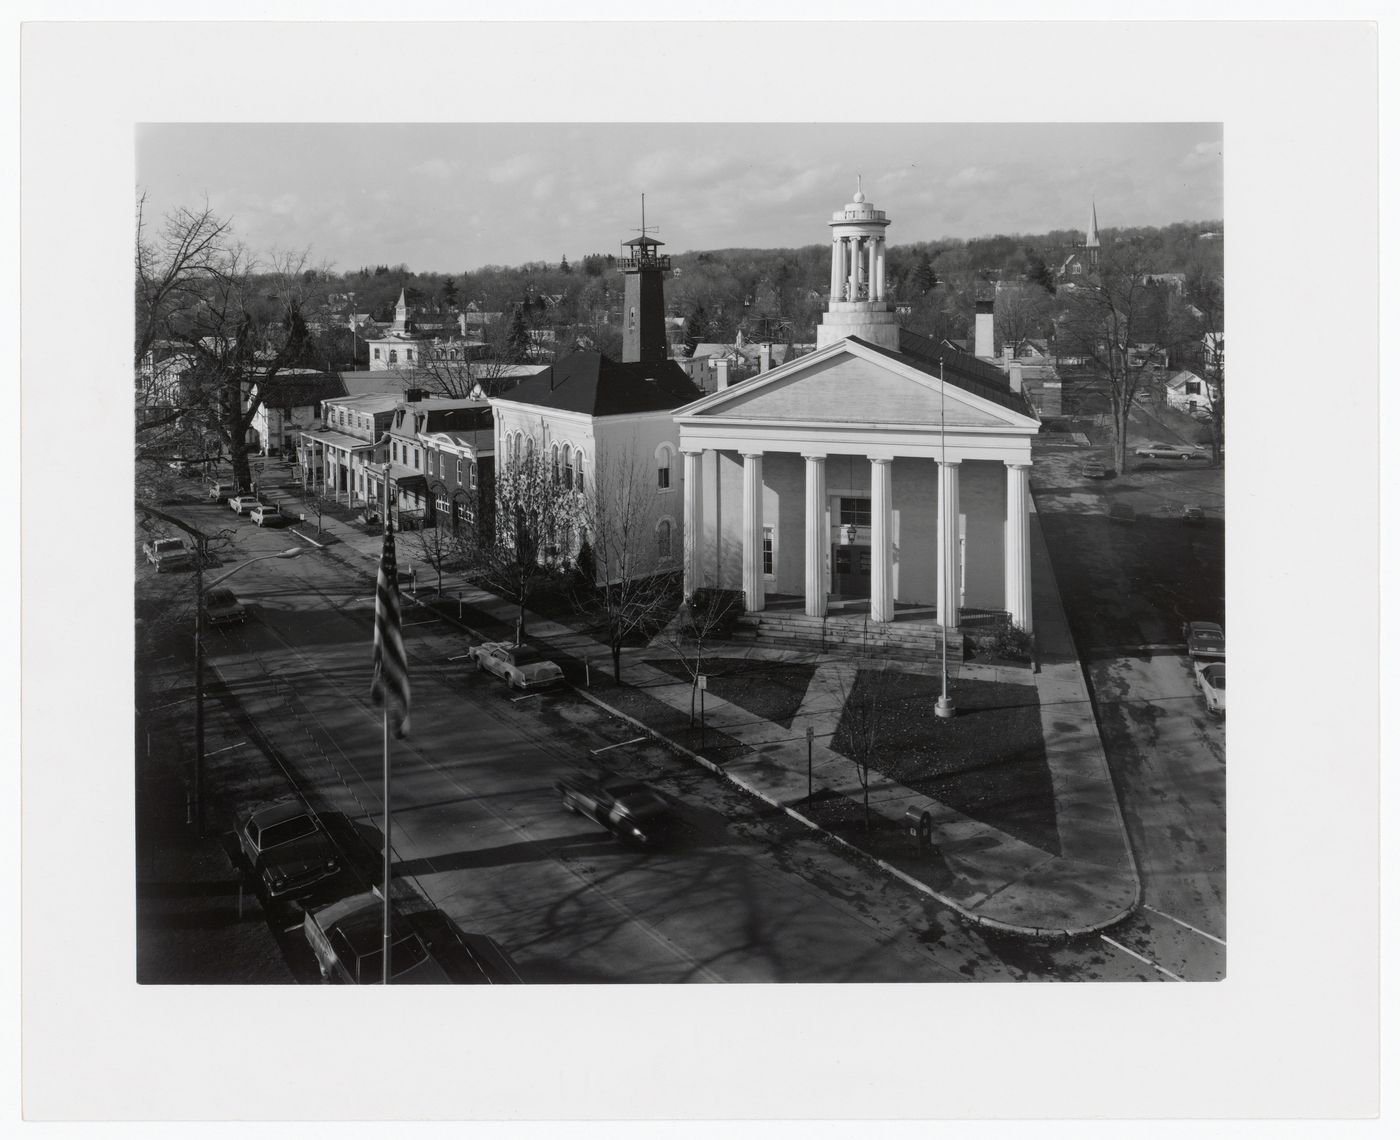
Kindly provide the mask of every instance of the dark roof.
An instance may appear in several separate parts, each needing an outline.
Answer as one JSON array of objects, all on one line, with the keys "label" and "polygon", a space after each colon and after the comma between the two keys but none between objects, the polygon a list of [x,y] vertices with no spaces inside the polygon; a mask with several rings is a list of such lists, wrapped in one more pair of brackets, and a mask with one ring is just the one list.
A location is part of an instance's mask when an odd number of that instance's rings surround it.
[{"label": "dark roof", "polygon": [[647,362],[617,362],[595,351],[578,351],[569,354],[539,374],[524,379],[502,398],[511,402],[586,414],[597,417],[655,411],[669,411],[700,398],[703,394],[675,361]]},{"label": "dark roof", "polygon": [[269,380],[260,380],[258,384],[265,405],[275,408],[289,408],[313,406],[325,400],[344,396],[348,394],[339,373],[304,374],[300,373],[291,375],[277,375]]},{"label": "dark roof", "polygon": [[896,352],[860,341],[865,346],[892,359],[901,361],[935,377],[940,374],[940,363],[946,381],[956,387],[1022,415],[1032,415],[1024,395],[1011,391],[1007,377],[998,369],[962,352],[905,329],[900,329],[900,352]]}]

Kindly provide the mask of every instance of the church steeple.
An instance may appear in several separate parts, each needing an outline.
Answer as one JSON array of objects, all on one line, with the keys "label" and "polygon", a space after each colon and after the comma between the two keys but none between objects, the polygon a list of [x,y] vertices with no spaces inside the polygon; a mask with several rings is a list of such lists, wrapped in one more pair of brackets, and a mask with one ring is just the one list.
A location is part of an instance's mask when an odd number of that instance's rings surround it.
[{"label": "church steeple", "polygon": [[408,311],[406,299],[406,289],[401,286],[401,294],[396,304],[394,321],[391,332],[403,332],[407,330],[407,315]]},{"label": "church steeple", "polygon": [[1097,265],[1098,252],[1100,248],[1100,239],[1098,229],[1096,211],[1096,204],[1091,198],[1091,216],[1085,244],[1085,248],[1090,252],[1090,262]]},{"label": "church steeple", "polygon": [[667,353],[663,277],[671,269],[669,256],[660,253],[659,248],[663,243],[648,234],[657,227],[647,227],[645,220],[645,196],[642,195],[642,221],[639,236],[624,242],[618,266],[624,275],[623,362],[661,362],[667,360]]}]

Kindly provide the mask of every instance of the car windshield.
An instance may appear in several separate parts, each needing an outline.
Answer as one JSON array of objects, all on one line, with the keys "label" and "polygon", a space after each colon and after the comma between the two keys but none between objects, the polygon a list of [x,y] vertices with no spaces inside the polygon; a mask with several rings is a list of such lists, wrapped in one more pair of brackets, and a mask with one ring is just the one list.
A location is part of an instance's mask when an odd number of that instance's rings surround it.
[{"label": "car windshield", "polygon": [[[427,957],[426,949],[416,935],[411,934],[393,942],[391,961],[393,976],[397,977],[422,963]],[[361,955],[357,960],[355,973],[361,984],[372,984],[382,980],[383,970],[383,958],[382,949],[377,949]]]},{"label": "car windshield", "polygon": [[1223,690],[1226,686],[1225,670],[1221,667],[1213,667],[1206,671],[1206,676],[1211,685],[1216,689]]},{"label": "car windshield", "polygon": [[177,539],[164,539],[156,541],[156,549],[160,551],[174,551],[180,549],[182,545],[181,541]]},{"label": "car windshield", "polygon": [[316,825],[309,815],[301,815],[292,819],[279,822],[259,830],[258,847],[263,850],[288,843],[316,832]]},{"label": "car windshield", "polygon": [[1197,640],[1205,642],[1223,642],[1223,635],[1217,632],[1208,630],[1196,630],[1195,635]]},{"label": "car windshield", "polygon": [[211,606],[225,606],[234,604],[236,600],[231,590],[224,588],[216,588],[209,591],[208,596],[208,604]]},{"label": "car windshield", "polygon": [[509,651],[509,655],[516,665],[522,665],[540,663],[543,659],[537,650],[529,647],[517,647]]}]

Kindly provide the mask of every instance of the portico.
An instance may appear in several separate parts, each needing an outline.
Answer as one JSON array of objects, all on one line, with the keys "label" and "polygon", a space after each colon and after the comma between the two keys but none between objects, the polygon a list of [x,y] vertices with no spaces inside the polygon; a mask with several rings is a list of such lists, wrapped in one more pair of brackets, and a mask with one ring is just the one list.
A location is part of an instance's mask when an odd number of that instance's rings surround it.
[{"label": "portico", "polygon": [[1007,611],[1018,625],[1030,630],[1029,491],[1030,440],[1039,423],[995,400],[930,374],[927,365],[850,338],[678,410],[676,414],[684,460],[685,590],[708,586],[742,589],[748,612],[763,611],[771,594],[800,594],[807,616],[824,617],[834,601],[867,600],[871,622],[892,622],[896,604],[933,607],[943,628],[957,628],[964,605]]}]

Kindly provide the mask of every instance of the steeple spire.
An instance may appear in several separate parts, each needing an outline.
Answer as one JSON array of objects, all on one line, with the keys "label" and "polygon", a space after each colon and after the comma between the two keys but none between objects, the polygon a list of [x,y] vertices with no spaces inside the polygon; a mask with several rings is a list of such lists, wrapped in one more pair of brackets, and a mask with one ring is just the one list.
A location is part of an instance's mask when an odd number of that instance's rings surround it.
[{"label": "steeple spire", "polygon": [[1091,218],[1086,241],[1086,248],[1095,249],[1100,248],[1100,241],[1097,222],[1096,211],[1096,204],[1091,198]]}]

